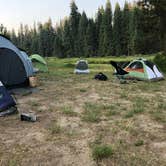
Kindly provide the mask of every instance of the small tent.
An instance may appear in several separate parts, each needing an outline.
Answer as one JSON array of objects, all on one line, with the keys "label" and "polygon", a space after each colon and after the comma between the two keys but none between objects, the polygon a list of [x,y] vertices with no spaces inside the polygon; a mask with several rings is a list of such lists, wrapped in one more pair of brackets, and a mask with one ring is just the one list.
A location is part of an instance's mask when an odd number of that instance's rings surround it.
[{"label": "small tent", "polygon": [[124,76],[127,78],[135,78],[141,80],[159,80],[164,78],[163,74],[160,72],[156,65],[149,61],[145,59],[141,59],[143,58],[132,61],[129,65],[124,68],[125,71],[129,73]]},{"label": "small tent", "polygon": [[88,62],[84,60],[79,60],[78,62],[77,60],[75,71],[74,69],[74,73],[79,74],[86,74],[90,73],[90,71],[88,67]]},{"label": "small tent", "polygon": [[1,81],[0,82],[0,112],[4,111],[9,108],[15,106],[16,104],[12,97],[7,91],[5,87],[3,85]]},{"label": "small tent", "polygon": [[33,69],[32,65],[27,64],[30,62],[27,59],[21,52],[10,40],[5,37],[1,35],[0,36],[0,79],[3,83],[3,84],[7,86],[11,86],[21,84],[25,82],[28,78],[29,77],[33,75]]},{"label": "small tent", "polygon": [[33,54],[35,55],[31,55],[30,58],[32,62],[35,69],[35,71],[44,72],[48,72],[48,69],[46,61],[45,62],[44,58],[37,54]]}]

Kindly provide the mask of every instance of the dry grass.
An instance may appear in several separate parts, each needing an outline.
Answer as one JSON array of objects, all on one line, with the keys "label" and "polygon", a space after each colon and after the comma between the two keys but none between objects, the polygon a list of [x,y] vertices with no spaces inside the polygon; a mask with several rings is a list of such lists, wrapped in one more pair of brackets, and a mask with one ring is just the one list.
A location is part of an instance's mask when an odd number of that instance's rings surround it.
[{"label": "dry grass", "polygon": [[[24,96],[17,96],[19,110],[24,112],[27,111],[34,111],[38,116],[38,122],[34,123],[21,122],[17,115],[6,117],[0,119],[0,165],[6,166],[25,165],[53,165],[62,166],[67,165],[78,166],[87,166],[104,165],[109,166],[113,165],[121,166],[125,165],[127,166],[134,165],[138,166],[147,165],[152,166],[165,165],[166,159],[166,132],[165,134],[166,127],[165,123],[166,119],[165,113],[166,109],[166,81],[154,82],[130,82],[127,84],[120,84],[112,75],[112,68],[106,64],[94,64],[90,65],[91,69],[91,74],[87,75],[73,75],[73,66],[65,60],[61,60],[49,59],[49,67],[50,73],[44,73],[39,75],[40,81],[40,92]],[[100,82],[92,79],[95,73],[102,71],[110,78],[105,82]],[[100,160],[95,161],[99,156]]]}]

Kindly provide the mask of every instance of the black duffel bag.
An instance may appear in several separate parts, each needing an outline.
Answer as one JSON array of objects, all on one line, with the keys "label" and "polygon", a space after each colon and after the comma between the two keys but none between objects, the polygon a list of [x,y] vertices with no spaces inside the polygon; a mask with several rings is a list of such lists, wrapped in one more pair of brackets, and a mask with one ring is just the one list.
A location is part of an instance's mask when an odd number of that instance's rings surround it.
[{"label": "black duffel bag", "polygon": [[94,79],[102,81],[107,81],[108,79],[108,77],[104,74],[100,72],[101,73],[96,74],[94,78]]}]

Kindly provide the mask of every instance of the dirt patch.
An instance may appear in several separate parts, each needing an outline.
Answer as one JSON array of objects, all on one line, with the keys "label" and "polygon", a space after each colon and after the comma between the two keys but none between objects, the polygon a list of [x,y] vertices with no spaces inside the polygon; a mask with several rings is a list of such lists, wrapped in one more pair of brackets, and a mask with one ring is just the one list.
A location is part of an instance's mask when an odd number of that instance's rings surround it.
[{"label": "dirt patch", "polygon": [[139,115],[141,116],[138,116],[137,120],[138,122],[137,123],[141,129],[142,130],[146,131],[147,132],[155,133],[159,131],[159,130],[163,130],[164,128],[164,126],[163,125],[153,121],[150,117],[143,115]]},{"label": "dirt patch", "polygon": [[159,152],[157,153],[160,153],[162,158],[166,161],[166,142],[154,142],[153,144],[152,142],[152,147],[157,151]]}]

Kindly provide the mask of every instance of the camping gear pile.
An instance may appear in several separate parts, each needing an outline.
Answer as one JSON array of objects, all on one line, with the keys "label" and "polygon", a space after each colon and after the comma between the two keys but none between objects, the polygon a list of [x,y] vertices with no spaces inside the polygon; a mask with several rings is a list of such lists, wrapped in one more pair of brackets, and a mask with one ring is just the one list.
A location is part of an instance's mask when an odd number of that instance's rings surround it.
[{"label": "camping gear pile", "polygon": [[96,74],[94,78],[94,79],[102,81],[107,81],[108,79],[108,77],[104,74],[101,72],[97,74]]}]

